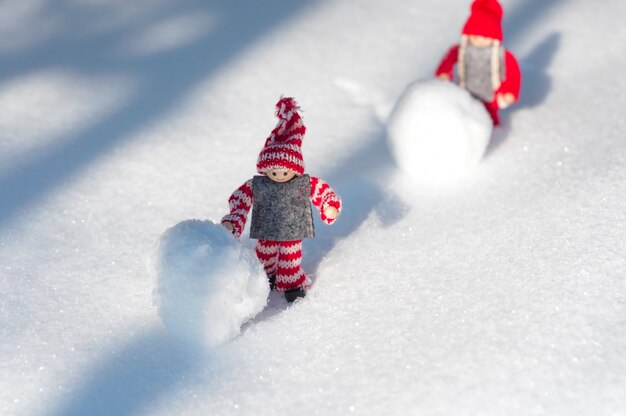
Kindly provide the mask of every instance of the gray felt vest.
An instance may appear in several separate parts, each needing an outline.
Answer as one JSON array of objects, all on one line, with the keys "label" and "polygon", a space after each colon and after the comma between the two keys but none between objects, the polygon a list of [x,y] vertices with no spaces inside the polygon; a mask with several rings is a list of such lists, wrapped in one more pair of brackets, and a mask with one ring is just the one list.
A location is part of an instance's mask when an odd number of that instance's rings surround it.
[{"label": "gray felt vest", "polygon": [[275,182],[265,176],[254,176],[252,185],[253,207],[251,219],[250,238],[257,239],[279,241],[291,241],[314,237],[314,229],[310,197],[311,193],[310,176],[305,174],[294,178],[288,182],[283,183]]},{"label": "gray felt vest", "polygon": [[477,48],[467,43],[463,52],[464,78],[465,88],[473,95],[477,98],[485,102],[493,102],[495,93],[494,84],[494,75],[499,79],[503,79],[500,73],[494,74],[495,71],[501,72],[503,68],[502,55],[501,48],[499,48],[498,64],[494,68],[494,51],[492,47],[482,48]]}]

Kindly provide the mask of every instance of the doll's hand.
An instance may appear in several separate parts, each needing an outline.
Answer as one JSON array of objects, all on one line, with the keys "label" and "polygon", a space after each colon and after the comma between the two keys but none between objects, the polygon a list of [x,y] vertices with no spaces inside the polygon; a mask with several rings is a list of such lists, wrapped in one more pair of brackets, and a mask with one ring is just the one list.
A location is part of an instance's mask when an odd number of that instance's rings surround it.
[{"label": "doll's hand", "polygon": [[447,73],[443,73],[438,75],[437,74],[437,78],[441,80],[448,81],[452,80],[451,79],[451,78]]},{"label": "doll's hand", "polygon": [[233,232],[234,227],[232,223],[228,221],[223,221],[222,224],[229,232]]},{"label": "doll's hand", "polygon": [[498,106],[501,110],[508,107],[515,102],[515,97],[510,93],[498,93],[496,97]]},{"label": "doll's hand", "polygon": [[336,219],[338,215],[338,209],[332,206],[328,206],[324,211],[324,214],[327,218],[332,220]]}]

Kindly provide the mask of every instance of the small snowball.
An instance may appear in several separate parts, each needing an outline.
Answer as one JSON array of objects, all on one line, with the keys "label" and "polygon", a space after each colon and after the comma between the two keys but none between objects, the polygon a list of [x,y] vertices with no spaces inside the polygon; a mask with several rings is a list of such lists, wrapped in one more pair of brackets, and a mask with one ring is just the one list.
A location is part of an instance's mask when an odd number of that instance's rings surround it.
[{"label": "small snowball", "polygon": [[410,85],[398,101],[390,117],[387,128],[387,134],[391,152],[400,168],[414,180],[423,184],[438,184],[457,180],[468,174],[482,159],[490,139],[493,128],[491,119],[482,103],[474,98],[465,90],[450,82],[437,80],[415,82]]},{"label": "small snowball", "polygon": [[241,325],[261,311],[266,305],[269,292],[268,280],[256,256],[235,239],[222,226],[208,221],[186,220],[167,230],[162,236],[153,259],[156,287],[153,294],[160,318],[171,333],[186,342],[204,348],[212,348],[230,341],[240,333]]}]

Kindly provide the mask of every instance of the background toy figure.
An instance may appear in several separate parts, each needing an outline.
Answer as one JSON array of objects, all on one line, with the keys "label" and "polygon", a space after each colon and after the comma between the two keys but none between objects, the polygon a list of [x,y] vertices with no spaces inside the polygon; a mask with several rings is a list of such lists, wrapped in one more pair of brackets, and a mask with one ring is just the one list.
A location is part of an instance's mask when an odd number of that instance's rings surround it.
[{"label": "background toy figure", "polygon": [[248,213],[252,207],[252,217],[250,231],[250,238],[257,239],[256,253],[266,272],[272,289],[283,292],[290,303],[299,297],[304,297],[311,282],[301,267],[302,251],[302,239],[314,237],[314,230],[311,203],[317,207],[324,222],[330,224],[334,222],[341,209],[341,201],[328,184],[317,178],[304,174],[304,165],[301,148],[306,128],[298,111],[299,107],[293,98],[280,98],[276,106],[277,125],[266,140],[257,162],[257,170],[260,174],[247,181],[233,193],[229,199],[230,213],[222,219],[222,224],[238,238],[244,229]]},{"label": "background toy figure", "polygon": [[462,31],[461,43],[452,47],[445,56],[436,71],[436,76],[441,79],[452,80],[454,65],[458,63],[457,72],[459,85],[467,90],[476,98],[483,102],[495,125],[499,124],[498,110],[509,106],[518,100],[521,83],[521,73],[516,58],[502,46],[503,35],[501,24],[503,12],[501,6],[497,0],[474,0],[471,9],[471,14]]}]

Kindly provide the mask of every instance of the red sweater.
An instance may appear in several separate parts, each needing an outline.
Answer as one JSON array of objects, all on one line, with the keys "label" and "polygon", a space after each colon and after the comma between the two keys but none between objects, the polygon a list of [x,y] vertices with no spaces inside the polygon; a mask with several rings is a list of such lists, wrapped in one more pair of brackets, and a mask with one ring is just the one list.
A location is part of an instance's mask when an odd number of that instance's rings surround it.
[{"label": "red sweater", "polygon": [[[509,93],[513,95],[516,101],[519,99],[521,84],[521,74],[519,65],[514,55],[507,50],[505,50],[505,63],[506,73],[501,85],[495,93],[495,95]],[[453,78],[453,69],[458,60],[460,45],[457,44],[450,48],[437,69],[435,75],[447,74],[451,80]]]}]

